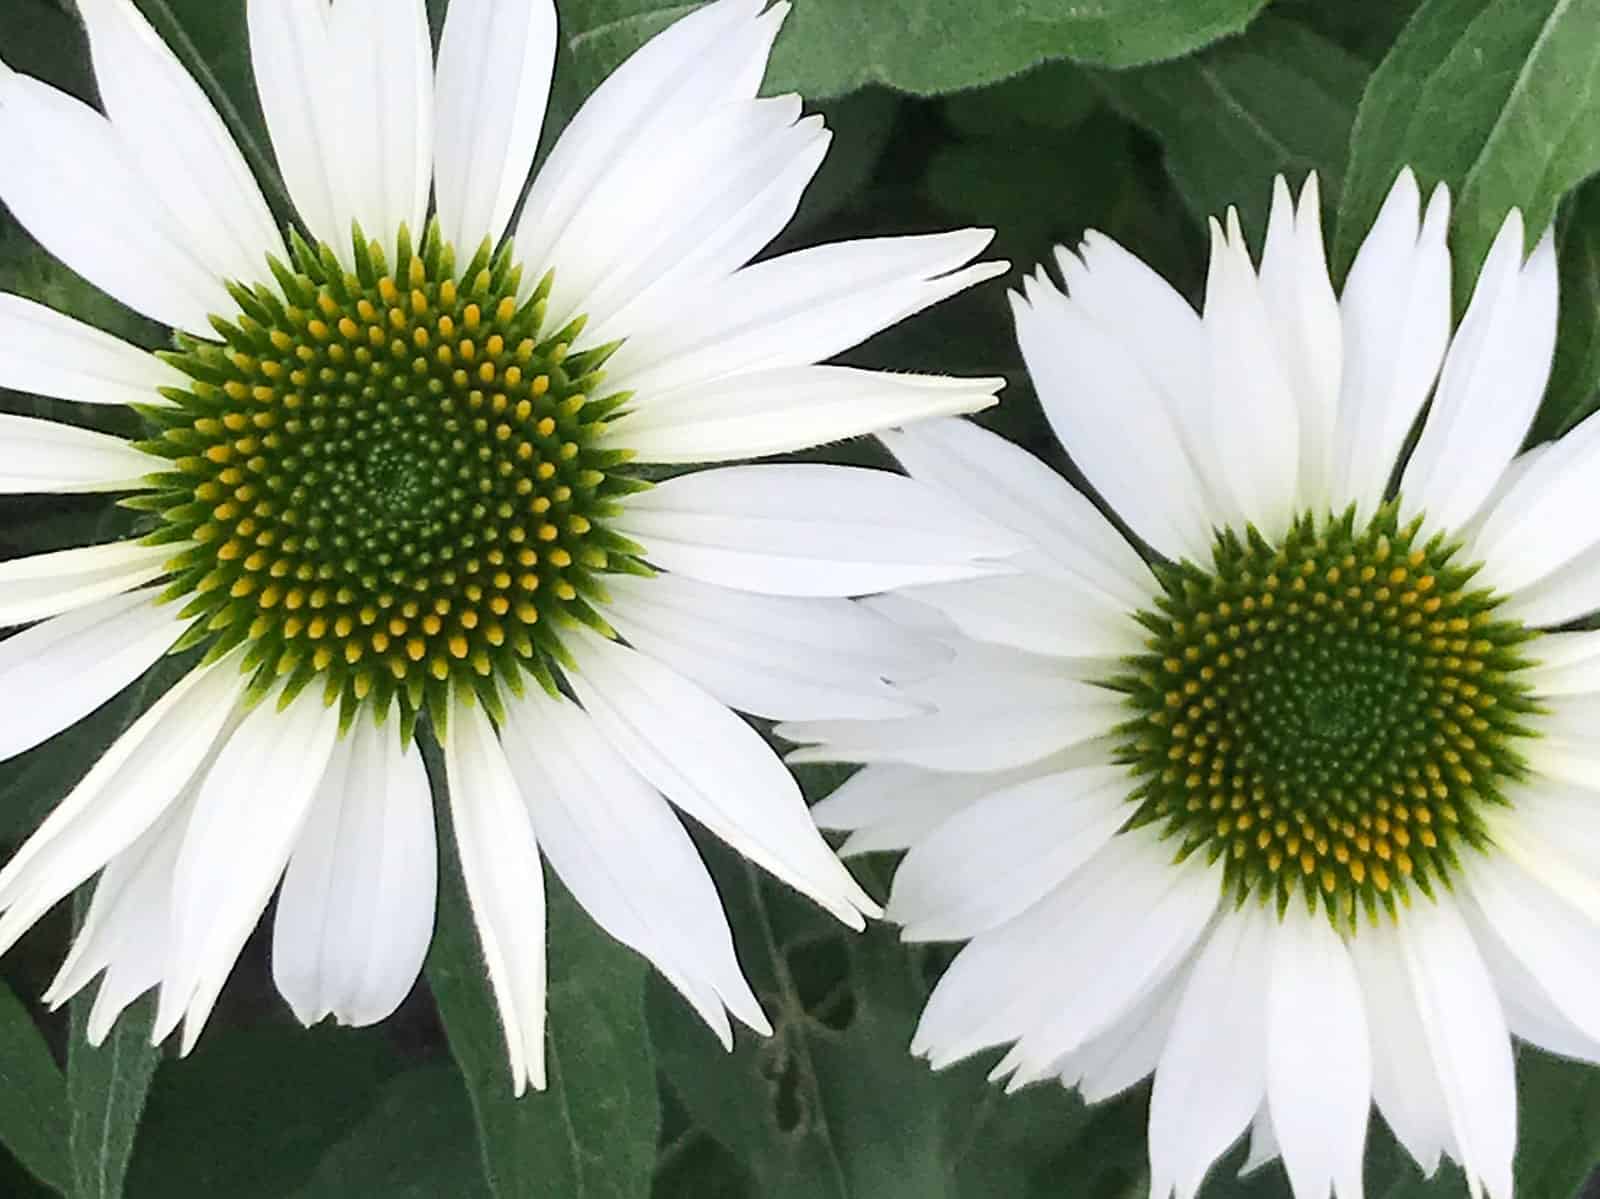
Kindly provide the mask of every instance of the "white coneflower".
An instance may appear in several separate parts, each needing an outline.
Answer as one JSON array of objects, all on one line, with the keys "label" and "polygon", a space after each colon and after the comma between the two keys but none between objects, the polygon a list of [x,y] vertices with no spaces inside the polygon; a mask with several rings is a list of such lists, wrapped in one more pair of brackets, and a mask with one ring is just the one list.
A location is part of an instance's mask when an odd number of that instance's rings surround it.
[{"label": "white coneflower", "polygon": [[247,11],[256,81],[278,162],[302,223],[283,234],[212,106],[129,0],[81,0],[104,113],[0,64],[0,199],[48,250],[103,291],[176,330],[175,352],[152,355],[19,297],[0,297],[0,386],[88,403],[136,406],[151,428],[134,444],[54,421],[0,415],[0,492],[137,492],[123,502],[149,515],[137,539],[0,563],[0,625],[38,622],[0,642],[0,759],[37,745],[89,714],[172,649],[204,648],[204,660],[119,739],[0,874],[0,946],[7,946],[72,889],[103,870],[87,923],[50,995],[58,1003],[104,971],[91,1029],[98,1039],[132,997],[159,985],[158,1039],[182,1022],[187,1049],[281,877],[272,959],[278,984],[300,1018],[366,1023],[390,1012],[414,982],[432,928],[436,850],[427,781],[411,735],[422,712],[442,737],[464,876],[509,1043],[515,1086],[541,1085],[545,973],[541,853],[603,927],[650,958],[727,1042],[728,1016],[768,1027],[740,971],[714,887],[667,801],[851,925],[875,909],[811,827],[799,790],[760,737],[725,705],[773,718],[896,710],[882,676],[926,659],[930,647],[851,607],[841,596],[984,572],[988,532],[912,481],[882,472],[815,465],[738,465],[649,482],[633,465],[725,462],[809,447],[921,417],[987,407],[999,382],[882,374],[815,364],[1001,269],[970,264],[990,239],[985,231],[835,244],[746,265],[788,222],[829,141],[797,97],[755,98],[786,4],[718,0],[671,27],[630,58],[578,112],[539,174],[507,239],[541,129],[557,34],[551,0],[452,0],[434,64],[423,0],[252,0]]},{"label": "white coneflower", "polygon": [[[1155,1074],[1149,1136],[1153,1195],[1193,1197],[1211,1165],[1250,1127],[1253,1165],[1281,1156],[1298,1199],[1358,1196],[1371,1103],[1427,1172],[1446,1154],[1461,1164],[1475,1193],[1509,1196],[1516,1123],[1511,1033],[1561,1053],[1600,1061],[1600,855],[1599,634],[1546,632],[1600,606],[1600,530],[1587,516],[1600,480],[1600,421],[1518,457],[1548,376],[1557,319],[1556,264],[1548,236],[1526,260],[1520,217],[1508,218],[1452,339],[1444,189],[1421,216],[1418,185],[1408,172],[1396,184],[1336,300],[1325,263],[1314,182],[1295,208],[1280,180],[1258,273],[1233,218],[1214,238],[1203,318],[1129,253],[1097,234],[1059,260],[1065,295],[1041,273],[1014,302],[1019,338],[1046,412],[1073,461],[1152,553],[1139,554],[1085,498],[1034,458],[963,421],[940,421],[887,439],[908,472],[1032,540],[1020,575],[907,589],[886,610],[955,647],[954,665],[904,689],[938,711],[894,720],[788,725],[803,757],[872,763],[816,810],[824,826],[855,830],[851,849],[908,847],[888,908],[914,940],[970,939],[931,997],[914,1044],[938,1066],[1001,1043],[1012,1086],[1053,1076],[1098,1101]],[[1432,395],[1414,450],[1407,435]]]}]

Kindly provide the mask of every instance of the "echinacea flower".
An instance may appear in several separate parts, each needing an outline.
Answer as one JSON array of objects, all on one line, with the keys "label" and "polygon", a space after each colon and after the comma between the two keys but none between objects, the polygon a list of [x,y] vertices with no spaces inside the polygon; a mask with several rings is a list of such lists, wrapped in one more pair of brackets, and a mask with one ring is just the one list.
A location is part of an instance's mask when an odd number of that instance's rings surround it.
[{"label": "echinacea flower", "polygon": [[103,973],[90,1031],[98,1040],[133,997],[159,986],[155,1035],[194,1043],[245,939],[279,883],[272,962],[279,987],[301,1019],[369,1023],[392,1011],[414,982],[432,929],[436,862],[429,785],[412,735],[423,713],[444,744],[455,838],[518,1089],[543,1083],[545,963],[541,853],[598,923],[652,960],[727,1043],[728,1013],[762,1032],[768,1025],[740,970],[717,894],[671,804],[852,926],[876,910],[811,826],[798,788],[759,735],[727,706],[773,718],[901,711],[882,678],[939,652],[841,597],[985,572],[991,532],[915,482],[884,472],[816,465],[683,466],[761,457],[991,403],[1000,382],[892,375],[815,364],[1002,269],[973,262],[987,231],[842,243],[749,263],[791,218],[830,136],[794,96],[755,98],[786,4],[717,0],[646,44],[590,97],[555,145],[512,224],[540,135],[557,35],[551,0],[452,0],[435,63],[421,0],[251,0],[247,16],[255,77],[276,158],[301,223],[282,229],[209,101],[129,0],[81,0],[104,113],[0,64],[0,198],[48,251],[106,293],[175,330],[174,351],[153,355],[19,297],[0,297],[0,386],[91,404],[134,405],[150,430],[132,443],[62,422],[0,415],[0,492],[121,492],[146,521],[134,539],[0,563],[0,624],[30,626],[0,642],[0,759],[66,731],[175,649],[201,658],[90,770],[0,874],[0,947],[91,876],[101,875],[86,923],[49,996],[57,1004]]},{"label": "echinacea flower", "polygon": [[996,1074],[1016,1086],[1053,1077],[1097,1102],[1154,1074],[1148,1138],[1153,1197],[1194,1197],[1210,1167],[1250,1128],[1253,1166],[1281,1156],[1297,1199],[1358,1196],[1371,1105],[1428,1173],[1446,1155],[1462,1165],[1474,1195],[1510,1196],[1516,1123],[1512,1035],[1562,1054],[1600,1061],[1600,741],[1600,632],[1549,632],[1600,606],[1600,529],[1590,517],[1600,479],[1600,419],[1555,443],[1518,453],[1547,383],[1556,328],[1557,270],[1549,236],[1526,258],[1521,217],[1507,218],[1453,337],[1445,189],[1426,206],[1409,172],[1393,188],[1336,299],[1325,262],[1314,179],[1295,206],[1280,179],[1258,271],[1233,216],[1214,236],[1203,317],[1130,253],[1098,234],[1058,258],[1064,292],[1041,271],[1013,301],[1020,344],[1049,420],[1071,458],[1145,548],[1141,553],[1080,493],[1035,458],[964,421],[939,421],[886,438],[908,472],[1032,541],[1015,575],[905,589],[882,609],[955,648],[952,665],[903,689],[937,711],[905,718],[784,725],[801,758],[870,763],[814,811],[824,827],[854,830],[846,851],[907,847],[887,908],[912,940],[968,940],[930,997],[913,1048],[939,1065],[1007,1044]]}]

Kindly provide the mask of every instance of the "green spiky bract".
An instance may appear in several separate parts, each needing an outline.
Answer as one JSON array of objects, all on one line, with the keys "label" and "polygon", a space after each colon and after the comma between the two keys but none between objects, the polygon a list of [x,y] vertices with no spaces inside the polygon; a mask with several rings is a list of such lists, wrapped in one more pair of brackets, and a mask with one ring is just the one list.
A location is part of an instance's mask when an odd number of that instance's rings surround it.
[{"label": "green spiky bract", "polygon": [[1483,814],[1526,769],[1517,743],[1532,734],[1525,719],[1536,709],[1524,678],[1523,646],[1535,633],[1497,615],[1499,596],[1469,586],[1475,568],[1459,565],[1460,546],[1441,536],[1422,539],[1419,521],[1401,525],[1392,503],[1358,529],[1353,511],[1334,519],[1299,518],[1279,546],[1254,532],[1219,534],[1209,571],[1189,563],[1158,571],[1164,591],[1138,618],[1152,636],[1128,676],[1115,680],[1137,715],[1124,726],[1121,755],[1137,776],[1133,825],[1157,826],[1182,858],[1198,852],[1225,863],[1225,887],[1241,902],[1251,895],[1285,907],[1295,897],[1322,908],[1344,928],[1408,901],[1411,887],[1429,895],[1458,871],[1461,854],[1487,846]]},{"label": "green spiky bract", "polygon": [[207,644],[213,660],[239,647],[257,697],[276,687],[284,704],[309,685],[321,685],[348,721],[365,705],[381,719],[397,702],[408,734],[424,708],[442,720],[452,691],[500,710],[500,686],[520,691],[525,670],[554,690],[563,626],[579,621],[609,632],[595,609],[605,598],[599,575],[609,570],[639,570],[638,547],[604,527],[624,495],[647,486],[622,470],[627,454],[599,447],[606,420],[626,397],[596,397],[609,347],[572,354],[582,319],[553,331],[544,328],[550,278],[524,296],[511,249],[485,246],[462,268],[431,222],[419,247],[402,228],[392,257],[356,232],[352,270],[329,249],[292,237],[291,263],[272,263],[278,287],[231,288],[240,312],[212,320],[221,344],[182,336],[167,360],[190,377],[189,387],[164,393],[174,406],[146,411],[160,431],[140,447],[171,462],[136,505],[158,512],[164,524],[153,538],[187,544],[174,558],[168,596],[192,623],[180,645]]}]

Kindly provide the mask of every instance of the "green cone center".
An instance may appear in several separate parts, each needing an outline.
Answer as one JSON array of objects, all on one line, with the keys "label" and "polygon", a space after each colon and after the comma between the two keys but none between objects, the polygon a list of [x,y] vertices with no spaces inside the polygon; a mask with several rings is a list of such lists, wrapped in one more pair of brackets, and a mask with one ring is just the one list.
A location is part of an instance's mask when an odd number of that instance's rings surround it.
[{"label": "green cone center", "polygon": [[607,350],[572,354],[581,319],[553,332],[544,328],[548,279],[528,296],[509,247],[493,255],[487,245],[462,269],[433,226],[416,249],[402,229],[392,261],[378,244],[356,241],[353,270],[326,248],[294,243],[291,264],[273,264],[279,288],[232,289],[241,311],[213,320],[222,344],[185,339],[170,360],[193,379],[189,389],[168,393],[177,407],[149,412],[163,430],[144,447],[172,461],[155,502],[169,537],[198,543],[176,560],[172,590],[194,622],[186,643],[210,641],[213,655],[247,643],[244,661],[261,690],[286,679],[285,700],[317,680],[352,712],[368,700],[382,713],[397,696],[408,718],[464,686],[496,705],[501,683],[520,690],[520,671],[529,669],[549,687],[562,656],[558,630],[576,619],[601,627],[599,573],[632,567],[632,546],[603,527],[623,494],[641,487],[621,470],[626,455],[600,447],[605,417],[620,400],[596,395]]},{"label": "green cone center", "polygon": [[1524,772],[1518,742],[1531,734],[1525,719],[1533,710],[1520,649],[1535,634],[1497,615],[1500,597],[1469,585],[1474,570],[1457,562],[1460,547],[1442,536],[1422,541],[1417,523],[1401,526],[1389,505],[1362,529],[1352,519],[1299,519],[1279,546],[1254,533],[1218,535],[1210,570],[1188,563],[1162,572],[1163,592],[1139,619],[1152,635],[1131,676],[1118,680],[1137,715],[1127,723],[1121,753],[1137,776],[1135,824],[1156,824],[1185,856],[1198,852],[1223,862],[1230,891],[1288,902],[1295,895],[1345,921],[1395,905],[1413,885],[1426,893],[1451,878],[1464,851],[1486,847],[1485,807],[1506,802],[1504,786]]}]

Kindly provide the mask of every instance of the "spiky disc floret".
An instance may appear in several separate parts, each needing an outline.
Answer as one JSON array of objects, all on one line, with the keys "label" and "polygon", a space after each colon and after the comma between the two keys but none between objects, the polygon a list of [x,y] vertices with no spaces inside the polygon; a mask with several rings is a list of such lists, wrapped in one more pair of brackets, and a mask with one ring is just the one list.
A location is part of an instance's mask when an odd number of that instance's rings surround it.
[{"label": "spiky disc floret", "polygon": [[624,397],[594,398],[610,348],[570,354],[581,320],[553,333],[542,329],[549,280],[519,302],[520,273],[509,246],[494,254],[486,243],[462,270],[432,224],[418,249],[402,228],[391,265],[382,247],[355,236],[355,271],[345,270],[331,250],[294,240],[291,264],[272,264],[279,288],[231,289],[241,312],[213,320],[222,345],[184,338],[168,360],[193,380],[189,388],[166,393],[176,407],[148,410],[161,432],[140,447],[171,461],[154,494],[138,500],[165,520],[156,536],[195,543],[174,560],[170,596],[193,622],[184,644],[207,642],[214,657],[246,644],[243,662],[259,691],[285,679],[284,701],[316,682],[351,715],[366,701],[380,714],[397,698],[409,724],[424,706],[442,712],[451,687],[475,693],[496,709],[500,684],[519,690],[523,668],[553,689],[552,667],[563,659],[559,628],[576,619],[603,629],[601,571],[640,568],[634,545],[603,527],[623,495],[646,485],[618,472],[627,455],[598,448],[604,419]]},{"label": "spiky disc floret", "polygon": [[1139,715],[1125,725],[1121,754],[1137,776],[1135,823],[1159,826],[1183,856],[1199,852],[1225,862],[1226,886],[1242,900],[1253,894],[1284,905],[1298,895],[1352,928],[1359,911],[1395,910],[1413,885],[1426,893],[1451,880],[1462,853],[1485,847],[1484,808],[1505,802],[1504,786],[1525,770],[1517,743],[1532,733],[1525,718],[1536,709],[1520,672],[1529,664],[1518,650],[1535,634],[1496,615],[1500,597],[1468,586],[1475,569],[1456,564],[1460,547],[1439,536],[1422,542],[1418,522],[1401,526],[1391,504],[1358,530],[1352,512],[1334,521],[1302,517],[1279,546],[1255,533],[1218,535],[1209,572],[1189,563],[1159,572],[1165,592],[1138,618],[1153,635],[1130,676],[1116,680]]}]

